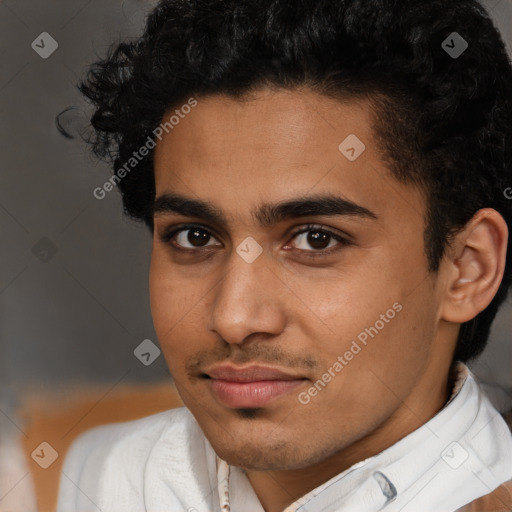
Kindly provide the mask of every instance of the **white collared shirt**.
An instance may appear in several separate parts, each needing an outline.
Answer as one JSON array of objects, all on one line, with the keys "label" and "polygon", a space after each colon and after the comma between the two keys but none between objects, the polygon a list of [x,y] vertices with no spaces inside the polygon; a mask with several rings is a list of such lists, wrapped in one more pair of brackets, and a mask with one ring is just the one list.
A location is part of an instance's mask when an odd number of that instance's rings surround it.
[{"label": "white collared shirt", "polygon": [[[503,483],[512,479],[512,436],[505,422],[480,388],[473,375],[463,363],[457,363],[457,378],[451,398],[441,411],[419,428],[379,454],[357,463],[289,505],[284,512],[453,512],[468,503],[491,492]],[[57,512],[214,512],[265,512],[244,472],[239,468],[229,465],[217,456],[189,410],[182,407],[129,422],[98,427],[83,434],[73,443],[64,464]]]}]

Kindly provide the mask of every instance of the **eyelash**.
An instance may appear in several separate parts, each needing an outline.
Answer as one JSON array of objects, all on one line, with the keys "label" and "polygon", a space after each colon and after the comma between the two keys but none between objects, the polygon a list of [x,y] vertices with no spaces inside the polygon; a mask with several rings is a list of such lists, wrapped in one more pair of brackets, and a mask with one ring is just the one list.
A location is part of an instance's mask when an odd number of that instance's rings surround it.
[{"label": "eyelash", "polygon": [[[344,247],[352,245],[352,242],[336,233],[322,227],[319,225],[309,224],[291,234],[292,239],[301,234],[313,231],[324,233],[329,235],[337,241],[340,245],[326,249],[313,250],[309,251],[308,250],[298,249],[301,252],[305,253],[306,257],[314,258],[331,255],[339,251]],[[177,233],[184,231],[195,229],[199,229],[207,233],[212,236],[214,236],[210,230],[203,226],[196,224],[183,224],[171,228],[163,233],[159,238],[162,243],[170,244]],[[183,248],[172,244],[173,250],[174,250],[186,253],[197,253],[201,251],[200,247],[197,249]],[[208,250],[207,247],[202,250]]]}]

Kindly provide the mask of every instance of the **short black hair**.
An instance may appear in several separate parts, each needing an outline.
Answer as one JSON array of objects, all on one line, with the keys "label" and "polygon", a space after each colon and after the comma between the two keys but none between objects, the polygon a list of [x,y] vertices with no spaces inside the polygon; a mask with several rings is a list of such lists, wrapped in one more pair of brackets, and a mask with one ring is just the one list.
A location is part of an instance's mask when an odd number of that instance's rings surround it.
[{"label": "short black hair", "polygon": [[[150,12],[143,35],[137,39],[113,43],[106,56],[92,65],[78,88],[96,106],[91,121],[94,131],[88,140],[97,156],[109,160],[117,173],[161,124],[164,114],[195,96],[225,94],[238,99],[263,87],[293,89],[305,87],[328,96],[369,100],[374,107],[374,130],[380,151],[393,176],[402,183],[415,184],[424,191],[427,208],[424,237],[430,272],[436,272],[450,240],[483,207],[495,208],[512,227],[512,201],[505,196],[512,183],[512,67],[503,41],[485,9],[475,0],[260,0],[163,0]],[[485,346],[494,317],[505,299],[512,280],[512,254],[509,241],[504,279],[491,304],[474,319],[461,325],[454,358],[465,362],[478,356]],[[155,193],[152,151],[119,182],[125,213],[153,227],[152,209]]]}]

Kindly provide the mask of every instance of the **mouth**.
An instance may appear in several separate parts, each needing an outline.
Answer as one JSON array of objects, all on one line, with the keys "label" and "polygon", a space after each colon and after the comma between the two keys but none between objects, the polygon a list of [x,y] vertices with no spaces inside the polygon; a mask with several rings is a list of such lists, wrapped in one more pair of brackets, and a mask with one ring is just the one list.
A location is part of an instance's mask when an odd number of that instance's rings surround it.
[{"label": "mouth", "polygon": [[286,394],[300,386],[308,379],[303,376],[290,374],[275,368],[255,365],[244,367],[238,367],[223,365],[212,368],[203,373],[202,377],[206,379],[208,387],[222,405],[233,408],[245,408],[260,407],[267,404],[273,400]]}]

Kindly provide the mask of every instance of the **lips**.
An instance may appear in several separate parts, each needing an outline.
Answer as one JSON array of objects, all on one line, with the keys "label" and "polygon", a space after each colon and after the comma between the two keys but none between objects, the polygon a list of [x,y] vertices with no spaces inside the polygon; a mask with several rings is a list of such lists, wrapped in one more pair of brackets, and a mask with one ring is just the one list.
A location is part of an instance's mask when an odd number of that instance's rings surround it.
[{"label": "lips", "polygon": [[293,380],[300,377],[296,377],[280,370],[269,367],[254,365],[243,368],[238,368],[226,365],[216,367],[204,373],[210,377],[210,378],[235,382],[251,382],[271,380]]},{"label": "lips", "polygon": [[243,368],[237,368],[232,366],[222,365],[205,372],[205,376],[209,378],[207,382],[210,389],[214,395],[223,405],[234,408],[242,408],[260,407],[302,385],[307,379],[302,376],[296,376],[275,368],[254,365]]}]

